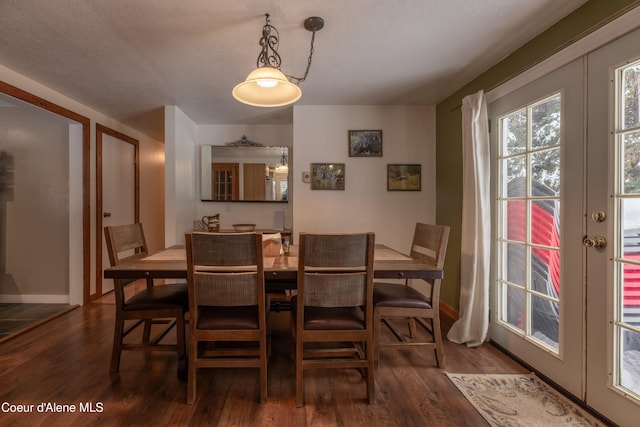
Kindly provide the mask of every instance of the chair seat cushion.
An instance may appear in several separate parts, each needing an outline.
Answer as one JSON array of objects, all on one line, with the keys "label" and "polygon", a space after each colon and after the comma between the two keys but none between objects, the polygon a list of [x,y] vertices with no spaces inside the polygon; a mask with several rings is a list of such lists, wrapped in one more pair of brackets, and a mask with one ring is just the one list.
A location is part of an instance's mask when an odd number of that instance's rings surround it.
[{"label": "chair seat cushion", "polygon": [[178,307],[182,308],[184,312],[188,312],[189,305],[188,300],[188,289],[186,284],[167,284],[163,285],[157,285],[143,290],[139,292],[126,301],[124,311],[165,309],[169,309]]},{"label": "chair seat cushion", "polygon": [[259,317],[258,306],[244,306],[228,307],[206,306],[200,306],[198,309],[198,320],[196,328],[202,330],[248,329],[259,329]]},{"label": "chair seat cushion", "polygon": [[409,286],[403,284],[389,283],[374,283],[373,298],[374,307],[395,307],[408,308],[429,309],[432,307],[429,299],[423,294],[417,290]]},{"label": "chair seat cushion", "polygon": [[[303,326],[305,330],[361,330],[365,329],[365,323],[364,310],[360,307],[313,307],[305,306],[304,324]],[[292,296],[291,302],[293,321],[295,321],[297,309],[297,296]]]}]

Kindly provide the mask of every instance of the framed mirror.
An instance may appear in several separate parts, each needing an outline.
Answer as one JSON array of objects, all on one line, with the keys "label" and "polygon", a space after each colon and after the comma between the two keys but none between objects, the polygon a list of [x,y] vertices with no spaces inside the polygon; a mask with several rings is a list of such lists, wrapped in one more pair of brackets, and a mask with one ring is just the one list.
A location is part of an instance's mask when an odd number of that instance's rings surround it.
[{"label": "framed mirror", "polygon": [[289,177],[288,168],[289,151],[288,147],[269,146],[225,146],[203,145],[201,149],[201,201],[221,201],[282,202],[287,203]]}]

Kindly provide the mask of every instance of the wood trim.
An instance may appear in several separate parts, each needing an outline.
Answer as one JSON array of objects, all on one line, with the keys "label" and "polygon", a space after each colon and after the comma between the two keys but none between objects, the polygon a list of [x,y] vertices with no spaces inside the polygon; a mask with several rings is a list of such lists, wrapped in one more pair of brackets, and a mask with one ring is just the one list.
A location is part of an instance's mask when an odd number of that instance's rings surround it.
[{"label": "wood trim", "polygon": [[446,304],[441,301],[440,302],[439,306],[441,314],[446,316],[453,321],[454,321],[458,320],[459,316],[459,315],[458,311]]},{"label": "wood trim", "polygon": [[91,189],[90,184],[90,119],[47,100],[11,85],[3,81],[0,81],[0,92],[38,107],[79,123],[83,126],[82,141],[82,168],[83,228],[83,304],[89,303],[90,285],[91,255],[90,247],[91,243],[90,212],[91,201],[90,198]]},{"label": "wood trim", "polygon": [[95,273],[96,285],[96,290],[95,294],[91,295],[90,300],[92,301],[102,296],[102,271],[103,267],[102,263],[103,253],[102,249],[103,243],[103,221],[102,217],[103,207],[103,196],[102,185],[103,181],[102,152],[102,147],[103,135],[108,135],[114,138],[121,140],[134,146],[134,192],[135,196],[134,207],[134,222],[140,222],[140,163],[139,140],[110,128],[99,123],[96,123],[96,223],[96,269]]}]

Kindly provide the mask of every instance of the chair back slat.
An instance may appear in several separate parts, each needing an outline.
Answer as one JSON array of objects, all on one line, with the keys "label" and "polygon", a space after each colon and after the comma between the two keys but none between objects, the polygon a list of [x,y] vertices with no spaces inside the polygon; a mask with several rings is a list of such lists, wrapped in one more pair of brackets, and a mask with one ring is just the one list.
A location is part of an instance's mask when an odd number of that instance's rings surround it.
[{"label": "chair back slat", "polygon": [[306,306],[325,307],[346,307],[365,306],[372,290],[374,237],[374,233],[342,234],[312,234],[300,233],[300,248],[298,274],[298,289],[302,296],[302,304]]},{"label": "chair back slat", "polygon": [[193,301],[192,309],[201,306],[245,306],[260,305],[264,300],[264,276],[262,252],[262,236],[257,233],[191,233],[186,235],[187,245],[187,259],[190,297]]},{"label": "chair back slat", "polygon": [[305,273],[305,280],[304,304],[307,306],[324,307],[349,307],[364,306],[366,295],[366,272],[360,273],[329,274],[317,273]]},{"label": "chair back slat", "polygon": [[196,293],[195,297],[198,305],[215,306],[249,306],[258,304],[258,294],[256,273],[210,273],[196,272],[194,275],[194,288]]},{"label": "chair back slat", "polygon": [[113,226],[108,226],[104,228],[108,252],[111,266],[115,266],[120,264],[125,261],[146,256],[148,252],[146,241],[141,223],[129,224]]},{"label": "chair back slat", "polygon": [[367,260],[367,250],[368,238],[367,234],[335,234],[331,235],[323,234],[307,234],[306,239],[307,250],[305,253],[304,265],[308,267],[320,266],[325,267],[362,267],[366,266]]},{"label": "chair back slat", "polygon": [[448,226],[429,224],[417,223],[415,229],[410,254],[412,258],[418,259],[426,263],[435,265],[438,268],[443,268],[446,251],[448,242],[449,230]]}]

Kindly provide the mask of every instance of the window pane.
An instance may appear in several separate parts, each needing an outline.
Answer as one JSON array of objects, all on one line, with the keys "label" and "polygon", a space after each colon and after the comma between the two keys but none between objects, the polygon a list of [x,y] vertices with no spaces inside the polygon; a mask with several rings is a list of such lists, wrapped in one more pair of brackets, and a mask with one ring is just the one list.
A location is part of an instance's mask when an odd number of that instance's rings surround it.
[{"label": "window pane", "polygon": [[507,209],[506,216],[504,220],[507,232],[507,239],[516,241],[525,242],[526,240],[526,201],[522,200],[511,200],[507,202]]},{"label": "window pane", "polygon": [[620,201],[621,217],[620,227],[622,231],[623,241],[623,258],[640,259],[640,198],[631,198],[629,199],[623,199]]},{"label": "window pane", "polygon": [[523,331],[526,326],[525,301],[525,294],[524,290],[503,284],[502,286],[503,296],[502,301],[506,304],[505,308],[503,304],[502,316],[502,320]]},{"label": "window pane", "polygon": [[506,248],[505,255],[506,255],[507,277],[508,281],[519,285],[524,286],[525,282],[526,263],[525,256],[525,248],[523,245],[513,244],[505,244]]},{"label": "window pane", "polygon": [[533,196],[555,195],[559,194],[560,184],[560,149],[556,148],[533,153],[531,157],[532,191]]},{"label": "window pane", "polygon": [[526,193],[526,156],[522,155],[506,159],[507,171],[506,169],[507,193],[508,197],[525,197]]},{"label": "window pane", "polygon": [[623,136],[623,141],[622,145],[624,168],[624,184],[623,186],[625,194],[640,194],[640,132],[631,132]]},{"label": "window pane", "polygon": [[640,63],[628,67],[623,71],[622,78],[623,129],[626,129],[640,125],[640,108],[639,104],[640,100]]},{"label": "window pane", "polygon": [[622,360],[620,364],[622,368],[620,372],[620,385],[640,396],[640,334],[633,331],[621,328],[621,345],[622,351],[620,355]]},{"label": "window pane", "polygon": [[623,271],[624,271],[622,287],[622,295],[623,299],[622,304],[622,322],[639,327],[640,327],[640,266],[623,262]]},{"label": "window pane", "polygon": [[559,145],[560,141],[560,128],[561,124],[560,119],[560,96],[558,95],[532,107],[532,149]]},{"label": "window pane", "polygon": [[540,293],[556,299],[559,297],[560,262],[560,252],[555,250],[549,250],[533,248],[531,260],[531,289]]},{"label": "window pane", "polygon": [[557,221],[559,217],[559,203],[555,200],[536,200],[531,202],[532,207],[531,212],[531,242],[535,244],[555,247],[559,247],[558,225]]},{"label": "window pane", "polygon": [[531,306],[532,315],[531,324],[531,335],[535,338],[556,350],[558,349],[558,342],[559,318],[557,302],[548,300],[532,294]]},{"label": "window pane", "polygon": [[507,116],[502,119],[502,141],[503,145],[502,150],[503,155],[509,155],[522,152],[526,149],[527,135],[527,118],[526,109],[522,109]]}]

